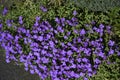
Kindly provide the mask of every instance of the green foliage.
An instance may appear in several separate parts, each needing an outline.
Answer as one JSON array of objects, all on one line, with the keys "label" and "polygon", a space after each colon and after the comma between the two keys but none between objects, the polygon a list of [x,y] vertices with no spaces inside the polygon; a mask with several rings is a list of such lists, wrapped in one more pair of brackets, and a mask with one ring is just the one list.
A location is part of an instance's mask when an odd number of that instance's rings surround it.
[{"label": "green foliage", "polygon": [[[9,11],[9,13],[5,16],[0,15],[0,19],[4,22],[4,26],[6,25],[5,22],[7,19],[11,19],[14,20],[14,26],[17,26],[18,24],[18,17],[22,15],[23,16],[23,20],[25,24],[26,27],[30,29],[34,23],[36,15],[41,17],[41,21],[44,20],[48,20],[53,26],[55,25],[54,21],[55,17],[60,17],[60,18],[64,17],[68,19],[70,19],[73,17],[72,13],[75,9],[78,12],[77,17],[79,19],[79,23],[81,23],[77,26],[78,30],[79,28],[83,28],[85,24],[90,25],[92,21],[96,21],[98,24],[102,23],[106,25],[112,25],[113,34],[111,35],[106,35],[105,38],[108,39],[108,37],[111,37],[116,40],[117,43],[120,44],[120,9],[118,6],[120,5],[120,2],[116,1],[118,0],[75,0],[79,2],[79,7],[76,7],[76,5],[72,3],[68,0],[67,1],[59,0],[9,0],[4,0],[0,2],[3,3],[3,6],[1,6],[0,7],[0,11],[2,11],[4,6],[7,5],[6,7],[8,7]],[[109,58],[110,59],[112,58],[111,62],[115,60],[116,64],[111,64],[109,65],[105,62],[101,65],[97,74],[90,79],[93,80],[119,80],[120,78],[120,59],[114,55]],[[44,5],[48,10],[47,12],[42,12],[40,9],[40,5]],[[96,37],[96,35],[90,35],[91,38],[91,36]],[[14,30],[11,30],[11,32],[14,32]],[[27,47],[27,45],[25,48],[26,51]],[[72,38],[68,39],[71,40],[71,39]],[[116,5],[117,7],[115,7]],[[76,34],[75,36],[77,36]],[[29,51],[28,49],[27,51]]]},{"label": "green foliage", "polygon": [[22,3],[26,0],[0,0],[0,5],[1,5],[5,7],[9,8],[13,7],[17,5],[18,6],[22,6]]},{"label": "green foliage", "polygon": [[114,26],[113,30],[115,35],[118,35],[119,39],[120,37],[120,30],[119,32],[120,28],[120,8],[116,8],[112,9],[112,10],[108,12],[108,16],[110,20],[112,26],[113,25]]},{"label": "green foliage", "polygon": [[111,55],[109,59],[111,59],[109,61],[107,60],[103,62],[100,66],[98,70],[97,75],[95,75],[90,79],[93,80],[119,80],[120,78],[120,58],[118,56],[114,55],[112,57]]},{"label": "green foliage", "polygon": [[109,10],[115,7],[120,7],[120,1],[118,0],[74,0],[75,2],[76,5],[77,3],[78,7],[83,8],[88,8],[89,10],[96,11],[101,11],[106,12],[104,11]]}]

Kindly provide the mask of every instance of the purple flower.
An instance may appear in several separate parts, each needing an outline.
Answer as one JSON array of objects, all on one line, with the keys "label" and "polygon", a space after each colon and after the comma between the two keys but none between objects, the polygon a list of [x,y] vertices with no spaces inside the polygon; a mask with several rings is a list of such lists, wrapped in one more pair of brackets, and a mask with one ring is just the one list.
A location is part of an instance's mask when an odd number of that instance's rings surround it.
[{"label": "purple flower", "polygon": [[39,41],[43,41],[43,36],[39,36],[38,39]]},{"label": "purple flower", "polygon": [[55,21],[59,24],[60,24],[60,20],[57,16],[55,19]]},{"label": "purple flower", "polygon": [[65,45],[62,41],[60,44],[63,48]]},{"label": "purple flower", "polygon": [[91,56],[89,55],[91,54],[89,49],[85,49],[84,52],[87,56]]},{"label": "purple flower", "polygon": [[21,16],[19,16],[19,20],[22,20],[24,18]]},{"label": "purple flower", "polygon": [[44,54],[48,53],[47,52],[46,50],[42,49],[41,53]]},{"label": "purple flower", "polygon": [[110,45],[108,46],[112,46],[110,47],[114,46],[115,42],[111,40],[109,40],[108,44]]},{"label": "purple flower", "polygon": [[90,77],[94,75],[92,73],[88,73],[89,78]]},{"label": "purple flower", "polygon": [[40,19],[40,17],[38,15],[36,18],[36,21],[39,21]]},{"label": "purple flower", "polygon": [[82,61],[86,63],[88,62],[88,59],[87,58],[83,58]]},{"label": "purple flower", "polygon": [[5,62],[10,63],[10,60],[8,59],[5,60],[7,61]]},{"label": "purple flower", "polygon": [[62,31],[62,27],[60,25],[59,27],[58,25],[57,30],[61,32]]},{"label": "purple flower", "polygon": [[110,31],[111,27],[112,26],[106,26],[106,29],[108,33],[111,33],[111,29]]},{"label": "purple flower", "polygon": [[56,77],[57,78],[52,79],[55,80],[60,80],[60,79]]},{"label": "purple flower", "polygon": [[112,63],[109,61],[107,61],[108,66],[110,64]]},{"label": "purple flower", "polygon": [[39,37],[37,35],[33,35],[33,38],[36,39]]},{"label": "purple flower", "polygon": [[8,13],[8,9],[6,8],[5,7],[2,13],[4,15],[6,15]]},{"label": "purple flower", "polygon": [[67,32],[67,36],[70,36],[71,32]]},{"label": "purple flower", "polygon": [[8,27],[11,27],[13,25],[11,24],[12,20],[7,20],[6,23]]},{"label": "purple flower", "polygon": [[80,63],[81,62],[81,58],[79,58],[76,60]]},{"label": "purple flower", "polygon": [[93,61],[97,64],[101,63],[101,61],[97,58]]},{"label": "purple flower", "polygon": [[114,50],[112,49],[109,50],[109,55],[110,55],[114,54]]},{"label": "purple flower", "polygon": [[[74,71],[69,71],[68,73],[71,79],[74,75]],[[64,73],[65,74],[66,74],[65,70]]]},{"label": "purple flower", "polygon": [[72,63],[73,64],[69,67],[73,68],[76,68],[76,65]]},{"label": "purple flower", "polygon": [[97,69],[99,65],[97,64],[96,63],[93,67],[96,69]]},{"label": "purple flower", "polygon": [[44,49],[48,49],[48,46],[44,46]]},{"label": "purple flower", "polygon": [[105,27],[103,26],[105,25],[101,24],[100,23],[99,28],[103,29]]},{"label": "purple flower", "polygon": [[91,24],[94,25],[97,23],[94,21],[92,21]]},{"label": "purple flower", "polygon": [[40,8],[43,12],[47,12],[47,8],[43,7],[45,6],[40,6]]},{"label": "purple flower", "polygon": [[73,22],[70,20],[66,20],[67,23],[71,26],[73,26]]},{"label": "purple flower", "polygon": [[62,18],[60,19],[62,23],[65,22],[65,18]]},{"label": "purple flower", "polygon": [[64,57],[66,53],[66,52],[67,51],[63,50],[60,52]]},{"label": "purple flower", "polygon": [[72,46],[72,45],[69,41],[67,44],[68,46]]},{"label": "purple flower", "polygon": [[68,50],[67,53],[67,55],[71,56],[73,53],[71,50]]},{"label": "purple flower", "polygon": [[26,72],[27,71],[30,69],[27,67],[24,68]]},{"label": "purple flower", "polygon": [[19,23],[22,24],[23,24],[23,17],[21,16],[19,16]]},{"label": "purple flower", "polygon": [[80,32],[80,36],[81,35],[87,34],[86,33],[84,29],[83,28]]},{"label": "purple flower", "polygon": [[74,10],[73,13],[74,17],[75,16],[78,14],[76,10]]},{"label": "purple flower", "polygon": [[2,27],[2,23],[0,23],[0,30]]},{"label": "purple flower", "polygon": [[39,24],[38,21],[36,21],[34,25],[36,28]]},{"label": "purple flower", "polygon": [[106,29],[109,30],[111,29],[111,26],[106,26]]},{"label": "purple flower", "polygon": [[64,39],[68,39],[68,37],[66,36],[64,36]]},{"label": "purple flower", "polygon": [[118,50],[117,55],[120,56],[120,51],[119,52]]},{"label": "purple flower", "polygon": [[33,74],[35,73],[34,70],[30,69],[30,73]]},{"label": "purple flower", "polygon": [[41,55],[37,52],[34,52],[34,55],[39,56]]},{"label": "purple flower", "polygon": [[103,52],[99,52],[98,55],[99,56],[103,58],[105,57]]},{"label": "purple flower", "polygon": [[71,46],[71,49],[75,51],[79,51],[78,50],[75,46]]},{"label": "purple flower", "polygon": [[53,31],[55,32],[53,33],[58,34],[58,31],[56,30]]},{"label": "purple flower", "polygon": [[49,34],[48,33],[46,37],[49,39],[51,38],[51,35]]},{"label": "purple flower", "polygon": [[49,61],[49,59],[44,57],[41,59],[43,63],[48,63]]},{"label": "purple flower", "polygon": [[95,30],[99,29],[95,26],[93,28],[93,30],[97,31]]},{"label": "purple flower", "polygon": [[92,72],[92,68],[87,66],[88,71],[89,73]]},{"label": "purple flower", "polygon": [[74,17],[73,16],[71,20],[74,22],[78,20],[78,19]]},{"label": "purple flower", "polygon": [[84,77],[84,80],[88,80],[88,78]]},{"label": "purple flower", "polygon": [[65,26],[65,18],[61,18],[61,20],[60,18],[62,26]]},{"label": "purple flower", "polygon": [[52,47],[54,47],[54,42],[53,41],[49,41],[50,47],[54,48]]},{"label": "purple flower", "polygon": [[80,76],[83,77],[85,74],[82,72],[80,72]]}]

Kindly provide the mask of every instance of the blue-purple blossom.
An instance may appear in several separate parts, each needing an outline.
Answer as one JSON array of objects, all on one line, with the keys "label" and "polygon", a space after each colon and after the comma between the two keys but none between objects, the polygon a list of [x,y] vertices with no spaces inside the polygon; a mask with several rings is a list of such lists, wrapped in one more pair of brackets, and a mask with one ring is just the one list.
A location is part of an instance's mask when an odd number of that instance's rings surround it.
[{"label": "blue-purple blossom", "polygon": [[8,12],[8,8],[7,10],[6,6],[2,12],[3,15],[6,15]]},{"label": "blue-purple blossom", "polygon": [[5,62],[10,63],[10,60],[8,59],[5,60],[7,61]]},{"label": "blue-purple blossom", "polygon": [[32,71],[30,68],[30,73],[33,74],[35,73],[33,69]]},{"label": "blue-purple blossom", "polygon": [[0,29],[1,29],[3,25],[2,24],[1,22],[0,24]]},{"label": "blue-purple blossom", "polygon": [[43,7],[45,6],[40,6],[40,8],[43,12],[47,12],[47,8]]},{"label": "blue-purple blossom", "polygon": [[101,25],[100,23],[99,28],[103,29],[105,27],[102,23]]},{"label": "blue-purple blossom", "polygon": [[62,31],[62,27],[60,25],[59,27],[58,25],[57,30],[61,32]]},{"label": "blue-purple blossom", "polygon": [[80,36],[81,35],[87,34],[86,33],[84,29],[83,28],[80,32]]},{"label": "blue-purple blossom", "polygon": [[61,20],[60,18],[62,26],[65,26],[65,20],[66,22],[65,18],[61,18]]},{"label": "blue-purple blossom", "polygon": [[120,56],[120,51],[117,51],[117,55]]},{"label": "blue-purple blossom", "polygon": [[88,80],[88,78],[84,77],[84,80]]},{"label": "blue-purple blossom", "polygon": [[68,39],[68,37],[66,36],[64,36],[64,39]]},{"label": "blue-purple blossom", "polygon": [[73,13],[74,17],[75,16],[78,14],[76,10],[74,10]]},{"label": "blue-purple blossom", "polygon": [[10,20],[7,20],[6,23],[8,27],[11,27],[12,26],[12,22],[14,21]]},{"label": "blue-purple blossom", "polygon": [[71,56],[73,53],[70,49],[68,52],[67,50],[67,55]]},{"label": "blue-purple blossom", "polygon": [[110,46],[114,46],[115,42],[111,40],[110,39],[108,43],[109,45]]},{"label": "blue-purple blossom", "polygon": [[43,41],[43,36],[38,36],[38,40],[40,41]]},{"label": "blue-purple blossom", "polygon": [[39,24],[38,21],[36,21],[34,25],[36,28]]},{"label": "blue-purple blossom", "polygon": [[82,61],[86,63],[88,62],[88,59],[87,58],[83,58]]},{"label": "blue-purple blossom", "polygon": [[73,26],[73,22],[70,20],[66,20],[67,23],[71,26]]},{"label": "blue-purple blossom", "polygon": [[93,61],[97,64],[100,64],[102,62],[97,58]]},{"label": "blue-purple blossom", "polygon": [[78,30],[74,29],[73,32],[76,34],[78,34]]},{"label": "blue-purple blossom", "polygon": [[[94,25],[97,23],[94,21],[92,21],[91,24]],[[89,26],[89,25],[88,24],[88,26]]]},{"label": "blue-purple blossom", "polygon": [[112,49],[109,50],[109,55],[110,55],[114,54],[114,50]]},{"label": "blue-purple blossom", "polygon": [[54,47],[54,42],[53,41],[49,41],[50,47],[54,48],[52,47]]},{"label": "blue-purple blossom", "polygon": [[22,24],[23,24],[23,17],[21,16],[19,16],[19,23]]},{"label": "blue-purple blossom", "polygon": [[55,19],[55,21],[59,24],[60,24],[60,20],[57,16]]},{"label": "blue-purple blossom", "polygon": [[40,19],[40,17],[38,15],[36,18],[36,21],[39,21]]}]

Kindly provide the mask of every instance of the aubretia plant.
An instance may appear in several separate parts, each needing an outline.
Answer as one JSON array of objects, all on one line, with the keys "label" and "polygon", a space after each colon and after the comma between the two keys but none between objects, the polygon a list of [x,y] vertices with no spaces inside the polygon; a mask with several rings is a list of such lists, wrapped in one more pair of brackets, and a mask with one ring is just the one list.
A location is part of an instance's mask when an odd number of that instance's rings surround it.
[{"label": "aubretia plant", "polygon": [[[5,49],[6,53],[6,62],[8,63],[12,60],[14,61],[23,63],[24,66],[26,71],[30,71],[31,74],[38,74],[42,80],[47,79],[45,78],[49,77],[53,80],[66,80],[82,78],[85,80],[87,80],[87,78],[91,77],[96,74],[100,64],[105,60],[106,60],[112,55],[117,53],[119,57],[120,51],[119,53],[120,50],[116,44],[116,42],[112,39],[110,35],[112,34],[111,27],[104,24],[99,24],[95,22],[84,26],[80,26],[83,25],[77,20],[79,20],[77,16],[78,12],[75,10],[73,10],[73,13],[71,18],[61,17],[56,17],[52,22],[56,24],[52,25],[52,23],[47,20],[41,20],[41,17],[37,15],[35,19],[34,24],[32,24],[31,29],[27,28],[24,24],[25,24],[24,20],[24,16],[19,16],[18,19],[18,23],[19,23],[15,28],[13,24],[14,22],[15,21],[9,19],[7,20],[6,21],[5,25],[6,23],[5,30],[2,22],[0,22],[0,42],[1,46]],[[47,9],[42,6],[40,7],[43,12],[47,12]],[[14,32],[9,29],[14,28]]]}]

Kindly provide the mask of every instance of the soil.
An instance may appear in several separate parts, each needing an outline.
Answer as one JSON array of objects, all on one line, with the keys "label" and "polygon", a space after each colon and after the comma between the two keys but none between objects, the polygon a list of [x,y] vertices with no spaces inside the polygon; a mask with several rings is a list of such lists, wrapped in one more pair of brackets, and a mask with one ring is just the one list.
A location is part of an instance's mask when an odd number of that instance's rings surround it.
[{"label": "soil", "polygon": [[4,57],[5,53],[1,50],[3,49],[0,49],[0,80],[40,80],[38,76],[37,75],[33,75],[28,72],[27,72],[23,69],[25,68],[20,66],[14,65],[16,64],[12,62],[10,63],[6,63],[5,59],[5,55]]}]

